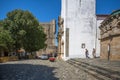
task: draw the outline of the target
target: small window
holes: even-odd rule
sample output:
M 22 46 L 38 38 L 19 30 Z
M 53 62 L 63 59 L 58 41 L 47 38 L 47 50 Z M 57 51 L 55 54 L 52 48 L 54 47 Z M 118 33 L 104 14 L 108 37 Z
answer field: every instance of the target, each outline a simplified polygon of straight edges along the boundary
M 82 43 L 81 45 L 81 49 L 82 47 L 84 50 L 85 46 L 85 43 Z

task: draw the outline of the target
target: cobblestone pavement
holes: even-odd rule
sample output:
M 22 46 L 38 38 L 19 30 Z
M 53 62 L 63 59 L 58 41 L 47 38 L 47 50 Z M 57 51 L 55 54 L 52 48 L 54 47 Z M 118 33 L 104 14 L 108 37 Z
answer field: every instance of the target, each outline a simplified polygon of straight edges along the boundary
M 92 76 L 82 70 L 79 69 L 69 64 L 68 63 L 61 60 L 56 60 L 56 62 L 50 62 L 47 60 L 41 60 L 38 59 L 34 60 L 29 60 L 13 61 L 4 63 L 0 63 L 0 80 L 98 80 L 96 79 Z

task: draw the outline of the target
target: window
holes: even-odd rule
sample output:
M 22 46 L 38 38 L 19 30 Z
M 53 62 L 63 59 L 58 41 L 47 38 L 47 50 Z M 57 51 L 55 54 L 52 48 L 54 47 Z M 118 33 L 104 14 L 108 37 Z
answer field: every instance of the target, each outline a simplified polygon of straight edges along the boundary
M 81 45 L 81 49 L 82 47 L 84 50 L 85 46 L 85 43 L 82 43 Z

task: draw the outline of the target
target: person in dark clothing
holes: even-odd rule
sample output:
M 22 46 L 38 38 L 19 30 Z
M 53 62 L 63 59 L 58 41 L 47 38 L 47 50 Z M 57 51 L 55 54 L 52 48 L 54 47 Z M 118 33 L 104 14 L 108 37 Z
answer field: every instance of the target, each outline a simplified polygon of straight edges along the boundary
M 85 49 L 85 52 L 86 58 L 89 58 L 89 55 L 88 57 L 89 53 L 87 49 Z

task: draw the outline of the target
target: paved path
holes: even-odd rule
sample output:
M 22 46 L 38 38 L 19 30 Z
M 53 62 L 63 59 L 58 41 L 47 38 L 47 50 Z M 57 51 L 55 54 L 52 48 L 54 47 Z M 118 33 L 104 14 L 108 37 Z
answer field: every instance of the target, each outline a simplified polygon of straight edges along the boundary
M 36 59 L 38 60 L 29 60 L 13 61 L 4 63 L 0 63 L 0 80 L 98 80 L 96 79 L 95 78 L 82 70 L 79 69 L 73 66 L 68 63 L 61 60 L 56 60 L 56 62 L 50 62 L 47 60 L 42 60 Z

